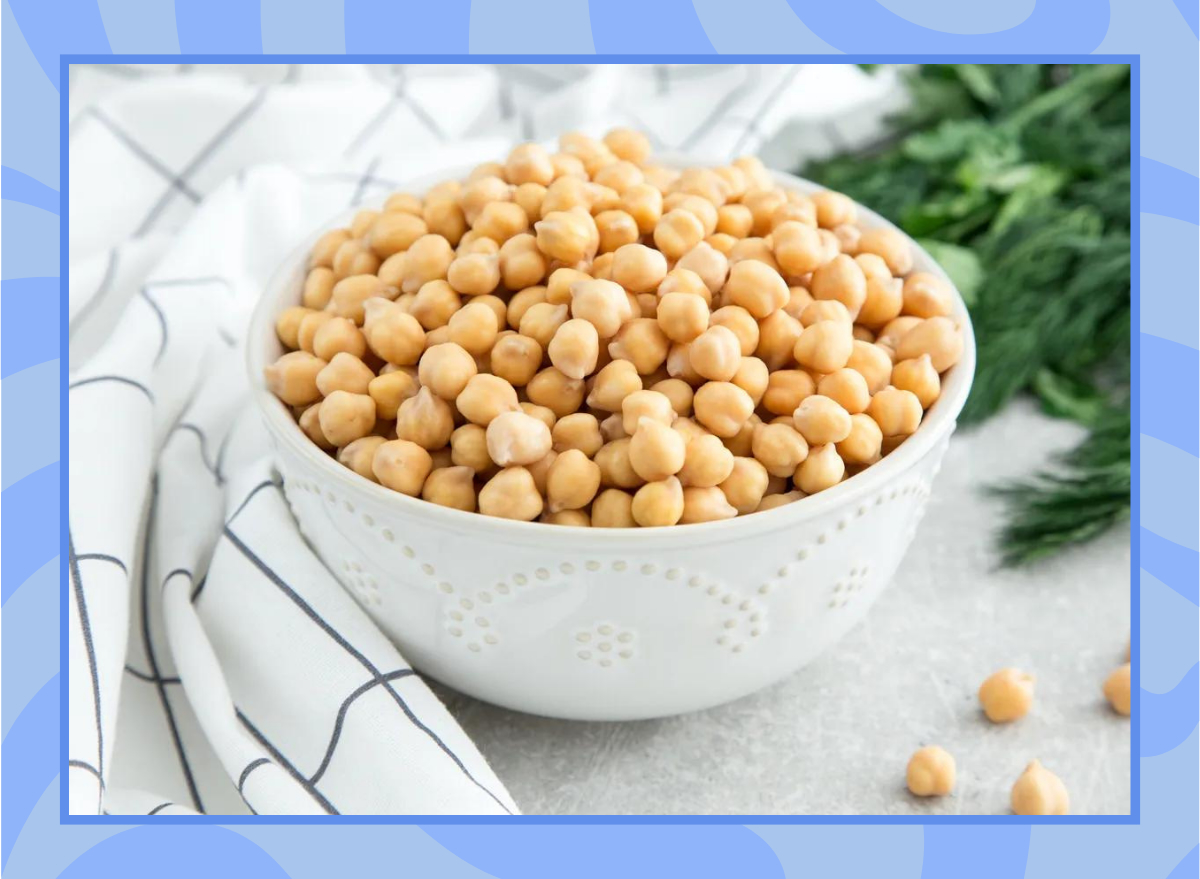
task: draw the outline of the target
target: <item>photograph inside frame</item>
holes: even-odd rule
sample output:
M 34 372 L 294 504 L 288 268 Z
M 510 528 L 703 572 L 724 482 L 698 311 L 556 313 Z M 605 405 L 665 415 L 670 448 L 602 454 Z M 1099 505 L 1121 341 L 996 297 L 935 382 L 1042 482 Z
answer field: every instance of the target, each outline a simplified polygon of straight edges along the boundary
M 68 811 L 73 815 L 1126 815 L 1130 814 L 1131 82 L 1128 64 L 953 64 L 71 65 L 69 80 L 70 623 Z

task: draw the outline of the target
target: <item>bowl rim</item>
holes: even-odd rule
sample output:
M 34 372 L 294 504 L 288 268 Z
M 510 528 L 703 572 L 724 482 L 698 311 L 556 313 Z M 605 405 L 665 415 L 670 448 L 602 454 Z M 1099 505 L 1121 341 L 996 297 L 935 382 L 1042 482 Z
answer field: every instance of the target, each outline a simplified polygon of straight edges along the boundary
M 888 227 L 900 233 L 911 246 L 920 269 L 937 275 L 953 290 L 953 317 L 963 330 L 963 355 L 944 380 L 939 398 L 926 413 L 917 431 L 883 459 L 831 488 L 768 511 L 718 521 L 676 526 L 625 528 L 595 528 L 506 519 L 446 507 L 396 492 L 357 474 L 315 445 L 300 429 L 289 408 L 267 390 L 263 370 L 269 361 L 268 349 L 279 345 L 274 329 L 276 315 L 298 291 L 286 289 L 290 277 L 302 266 L 312 245 L 322 233 L 370 207 L 371 203 L 352 206 L 327 219 L 303 240 L 274 271 L 255 306 L 248 329 L 245 358 L 253 398 L 269 433 L 331 481 L 393 509 L 400 518 L 417 517 L 427 524 L 447 530 L 471 532 L 476 537 L 525 542 L 542 537 L 562 543 L 596 544 L 610 548 L 627 542 L 633 547 L 687 545 L 698 541 L 723 543 L 750 534 L 792 529 L 879 490 L 910 470 L 953 431 L 974 379 L 976 348 L 971 320 L 962 295 L 942 267 L 915 240 L 878 214 L 858 202 L 859 225 L 869 228 Z M 422 192 L 444 179 L 465 177 L 474 166 L 455 165 L 415 177 L 400 190 Z M 782 187 L 809 194 L 826 188 L 788 172 L 770 170 L 771 177 Z M 658 156 L 658 163 L 675 167 L 715 164 L 702 159 L 676 155 Z

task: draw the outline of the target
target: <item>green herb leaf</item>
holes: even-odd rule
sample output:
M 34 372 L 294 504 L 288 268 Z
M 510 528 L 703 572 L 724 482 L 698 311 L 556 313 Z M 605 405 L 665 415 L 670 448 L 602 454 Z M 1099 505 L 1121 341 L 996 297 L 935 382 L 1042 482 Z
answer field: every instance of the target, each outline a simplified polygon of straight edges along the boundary
M 1094 427 L 1090 437 L 1065 464 L 1066 473 L 1046 473 L 1029 483 L 1007 489 L 1013 517 L 1002 538 L 1009 561 L 1027 561 L 1096 535 L 1128 514 L 1128 407 L 1108 402 L 1129 381 L 1131 98 L 1128 65 L 923 65 L 907 74 L 911 104 L 892 121 L 893 134 L 865 153 L 844 155 L 810 165 L 801 173 L 873 207 L 920 241 L 952 278 L 971 310 L 977 345 L 977 367 L 972 392 L 960 419 L 966 424 L 988 418 L 1019 393 L 1035 393 L 1047 412 Z

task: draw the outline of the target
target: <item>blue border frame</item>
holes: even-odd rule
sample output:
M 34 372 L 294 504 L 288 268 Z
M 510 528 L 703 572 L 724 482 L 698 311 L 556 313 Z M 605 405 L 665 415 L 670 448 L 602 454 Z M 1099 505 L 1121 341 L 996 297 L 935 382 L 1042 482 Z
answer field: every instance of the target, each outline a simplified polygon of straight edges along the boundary
M 1133 687 L 1131 726 L 1131 814 L 1125 815 L 1081 816 L 961 816 L 929 815 L 781 816 L 777 815 L 647 816 L 596 815 L 440 816 L 418 815 L 388 816 L 203 816 L 71 815 L 67 812 L 68 786 L 67 760 L 68 686 L 65 675 L 60 681 L 60 820 L 62 824 L 131 826 L 141 824 L 203 825 L 364 824 L 422 824 L 589 825 L 612 824 L 678 825 L 682 824 L 785 825 L 1127 825 L 1141 823 L 1140 686 Z M 156 63 L 318 64 L 575 63 L 752 63 L 807 64 L 1026 63 L 1129 64 L 1131 69 L 1131 161 L 1132 299 L 1140 306 L 1140 55 L 1015 54 L 1011 55 L 698 55 L 544 55 L 217 55 L 67 54 L 60 56 L 60 83 L 69 81 L 69 64 Z M 60 668 L 67 669 L 69 470 L 67 440 L 67 369 L 60 372 L 60 456 L 62 475 L 60 486 L 60 547 L 63 571 L 60 622 Z M 67 323 L 69 191 L 68 92 L 60 91 L 60 324 L 60 350 L 68 351 Z M 1135 463 L 1140 457 L 1140 308 L 1133 307 L 1131 359 L 1132 454 Z M 1139 540 L 1131 540 L 1131 669 L 1134 682 L 1140 681 L 1140 588 L 1134 575 L 1140 568 Z M 1140 472 L 1133 466 L 1131 527 L 1140 521 Z

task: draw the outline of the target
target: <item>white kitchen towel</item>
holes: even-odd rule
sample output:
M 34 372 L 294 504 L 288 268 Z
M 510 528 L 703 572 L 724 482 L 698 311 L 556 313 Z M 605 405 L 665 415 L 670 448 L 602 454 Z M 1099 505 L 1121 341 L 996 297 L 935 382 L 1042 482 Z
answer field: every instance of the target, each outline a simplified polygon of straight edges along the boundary
M 513 143 L 577 128 L 597 134 L 617 123 L 645 128 L 659 149 L 721 159 L 755 151 L 787 124 L 809 135 L 808 146 L 860 134 L 894 84 L 845 67 L 719 66 L 394 67 L 265 65 L 245 68 L 87 67 L 73 71 L 71 89 L 69 252 L 69 808 L 72 813 L 447 814 L 516 813 L 517 807 L 486 761 L 425 684 L 307 547 L 289 513 L 248 388 L 242 340 L 250 312 L 270 276 L 303 237 L 349 205 L 376 205 L 405 181 L 442 168 L 501 157 Z

